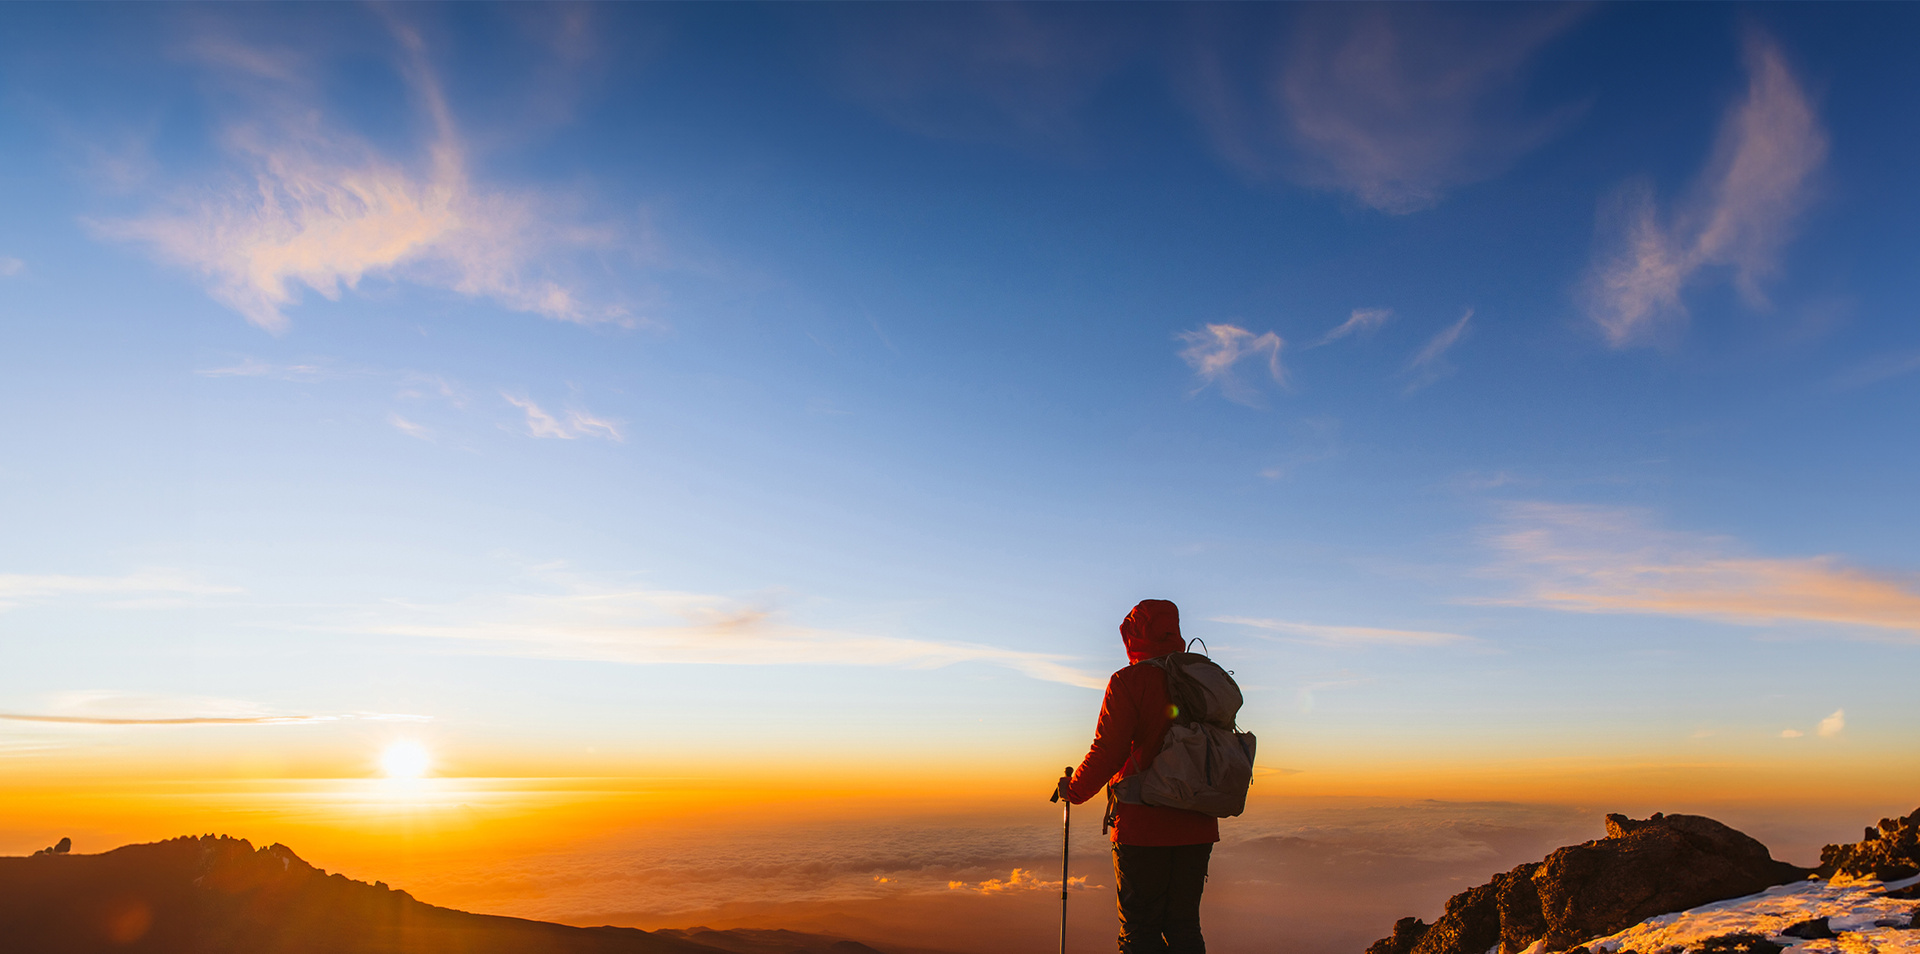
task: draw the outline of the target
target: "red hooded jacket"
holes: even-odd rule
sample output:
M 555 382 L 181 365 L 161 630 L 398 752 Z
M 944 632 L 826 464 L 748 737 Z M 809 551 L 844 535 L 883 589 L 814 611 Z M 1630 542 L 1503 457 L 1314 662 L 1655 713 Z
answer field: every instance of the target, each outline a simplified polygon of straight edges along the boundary
M 1148 768 L 1159 751 L 1171 718 L 1164 671 L 1144 661 L 1186 649 L 1179 627 L 1177 606 L 1168 600 L 1145 600 L 1136 605 L 1119 627 L 1131 665 L 1113 674 L 1106 689 L 1093 744 L 1068 785 L 1073 803 L 1080 804 L 1099 793 L 1105 785 Z M 1161 846 L 1213 843 L 1219 840 L 1217 818 L 1197 812 L 1148 805 L 1120 803 L 1111 837 L 1115 844 Z

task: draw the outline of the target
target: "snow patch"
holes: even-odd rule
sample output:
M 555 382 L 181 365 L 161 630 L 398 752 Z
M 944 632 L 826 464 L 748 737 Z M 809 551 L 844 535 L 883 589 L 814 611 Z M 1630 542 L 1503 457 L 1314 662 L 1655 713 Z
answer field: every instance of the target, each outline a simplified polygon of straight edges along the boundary
M 1920 883 L 1920 876 L 1887 883 L 1874 880 L 1809 880 L 1770 888 L 1761 893 L 1655 917 L 1620 932 L 1584 945 L 1592 952 L 1658 954 L 1669 951 L 1697 950 L 1706 939 L 1732 934 L 1747 933 L 1765 936 L 1790 949 L 1791 954 L 1920 954 L 1920 930 L 1908 929 L 1916 908 L 1916 901 L 1887 898 L 1885 892 Z M 1833 939 L 1803 939 L 1783 936 L 1779 933 L 1794 924 L 1822 917 L 1828 918 L 1831 930 L 1840 936 Z

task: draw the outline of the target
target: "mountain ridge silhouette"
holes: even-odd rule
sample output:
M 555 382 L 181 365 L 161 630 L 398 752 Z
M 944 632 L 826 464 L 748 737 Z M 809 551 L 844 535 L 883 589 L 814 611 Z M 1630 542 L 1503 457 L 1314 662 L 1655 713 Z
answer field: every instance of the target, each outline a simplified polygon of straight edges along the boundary
M 649 931 L 623 927 L 579 927 L 506 916 L 478 914 L 424 903 L 379 881 L 369 884 L 316 868 L 280 843 L 256 849 L 245 839 L 207 834 L 125 846 L 97 854 L 45 853 L 0 859 L 0 933 L 10 949 L 46 954 L 501 954 L 851 954 L 888 954 L 854 940 L 784 931 Z

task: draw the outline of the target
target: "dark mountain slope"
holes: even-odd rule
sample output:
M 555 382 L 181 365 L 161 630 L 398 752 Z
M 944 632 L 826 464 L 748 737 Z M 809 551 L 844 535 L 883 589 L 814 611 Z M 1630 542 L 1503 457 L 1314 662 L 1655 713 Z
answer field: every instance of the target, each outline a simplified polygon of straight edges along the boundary
M 680 938 L 628 928 L 582 928 L 515 918 L 472 914 L 422 903 L 403 892 L 314 869 L 281 844 L 255 850 L 246 840 L 207 836 L 128 846 L 97 855 L 45 853 L 27 857 L 0 857 L 0 934 L 6 950 L 50 954 L 514 954 L 721 954 L 722 949 Z M 825 951 L 836 940 L 795 935 Z
M 702 926 L 683 930 L 664 929 L 654 933 L 660 936 L 679 938 L 702 944 L 735 954 L 884 954 L 873 947 L 852 940 L 833 940 L 780 929 L 732 929 L 720 932 Z

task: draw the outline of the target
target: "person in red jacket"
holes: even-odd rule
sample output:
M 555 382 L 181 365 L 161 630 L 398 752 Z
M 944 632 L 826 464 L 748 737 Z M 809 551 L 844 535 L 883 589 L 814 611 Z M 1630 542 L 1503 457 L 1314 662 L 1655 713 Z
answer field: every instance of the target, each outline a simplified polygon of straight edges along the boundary
M 1198 812 L 1110 800 L 1109 813 L 1120 921 L 1119 954 L 1203 954 L 1205 947 L 1199 920 L 1199 907 L 1212 847 L 1219 839 L 1217 818 Z M 1084 803 L 1108 785 L 1151 766 L 1173 717 L 1164 671 L 1145 661 L 1185 649 L 1174 602 L 1146 599 L 1135 606 L 1119 627 L 1131 665 L 1113 674 L 1107 685 L 1092 746 L 1077 770 L 1059 779 L 1058 792 L 1075 804 Z

